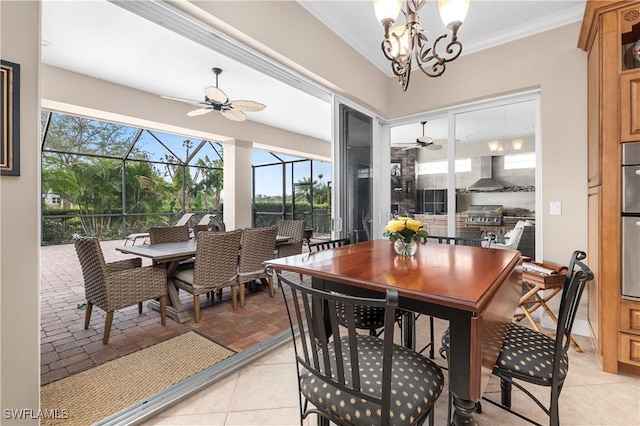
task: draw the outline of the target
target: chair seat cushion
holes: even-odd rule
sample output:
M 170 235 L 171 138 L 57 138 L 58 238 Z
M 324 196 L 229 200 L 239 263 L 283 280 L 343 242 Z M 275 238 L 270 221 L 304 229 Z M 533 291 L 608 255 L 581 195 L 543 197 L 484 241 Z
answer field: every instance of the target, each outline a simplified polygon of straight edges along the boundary
M 385 308 L 377 308 L 365 306 L 354 306 L 354 317 L 355 327 L 361 329 L 376 329 L 384 326 Z M 338 318 L 344 325 L 346 316 L 344 304 L 340 304 L 339 307 Z
M 444 383 L 443 371 L 434 363 L 421 355 L 402 346 L 394 345 L 391 385 L 391 424 L 412 423 L 429 412 L 442 391 Z M 317 407 L 321 407 L 350 424 L 380 424 L 380 409 L 378 405 L 364 399 L 355 398 L 342 392 L 331 384 L 323 381 L 311 373 L 300 371 L 300 389 L 306 399 Z M 358 335 L 358 357 L 361 370 L 362 386 L 364 392 L 380 397 L 382 376 L 382 353 L 383 343 L 382 339 L 365 335 Z M 345 377 L 351 377 L 348 351 L 344 354 L 345 366 Z M 331 354 L 332 371 L 335 371 L 335 355 Z M 348 348 L 347 337 L 341 339 L 344 345 Z M 329 349 L 333 353 L 333 345 Z
M 554 351 L 555 340 L 544 334 L 523 326 L 514 323 L 510 323 L 503 345 L 494 369 L 494 373 L 527 380 L 533 379 L 546 384 L 551 385 L 553 371 Z M 559 380 L 563 381 L 568 371 L 568 356 L 566 351 L 560 360 Z

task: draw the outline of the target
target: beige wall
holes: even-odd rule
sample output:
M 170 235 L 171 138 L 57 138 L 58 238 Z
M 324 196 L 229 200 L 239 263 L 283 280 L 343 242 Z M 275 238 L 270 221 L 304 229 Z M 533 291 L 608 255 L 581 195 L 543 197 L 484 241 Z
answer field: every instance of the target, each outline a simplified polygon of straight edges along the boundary
M 538 166 L 542 175 L 542 185 L 537 188 L 541 195 L 541 223 L 544 260 L 565 265 L 574 249 L 587 250 L 587 113 L 587 55 L 576 47 L 581 23 L 576 23 L 463 57 L 449 64 L 444 76 L 435 79 L 424 76 L 420 71 L 414 71 L 408 91 L 402 93 L 395 79 L 388 82 L 392 86 L 389 112 L 398 117 L 534 88 L 540 88 L 541 110 L 541 162 Z M 562 216 L 549 215 L 550 201 L 562 201 Z
M 37 415 L 39 391 L 39 329 L 39 219 L 40 215 L 39 190 L 39 117 L 40 1 L 6 1 L 0 2 L 0 55 L 2 59 L 20 64 L 20 161 L 21 173 L 20 177 L 0 176 L 0 373 L 2 380 L 0 387 L 0 424 L 38 424 L 37 420 L 29 419 L 18 421 L 5 418 L 5 409 L 33 409 Z

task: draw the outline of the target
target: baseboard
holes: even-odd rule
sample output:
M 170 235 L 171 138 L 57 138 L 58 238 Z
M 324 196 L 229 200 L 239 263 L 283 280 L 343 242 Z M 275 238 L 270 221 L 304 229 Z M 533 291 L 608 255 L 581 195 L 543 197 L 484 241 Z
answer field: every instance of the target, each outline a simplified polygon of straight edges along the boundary
M 591 337 L 590 327 L 587 320 L 581 320 L 575 319 L 572 331 L 572 335 L 578 335 L 587 337 Z M 553 321 L 548 315 L 544 315 L 540 323 L 543 328 L 555 330 L 557 325 Z

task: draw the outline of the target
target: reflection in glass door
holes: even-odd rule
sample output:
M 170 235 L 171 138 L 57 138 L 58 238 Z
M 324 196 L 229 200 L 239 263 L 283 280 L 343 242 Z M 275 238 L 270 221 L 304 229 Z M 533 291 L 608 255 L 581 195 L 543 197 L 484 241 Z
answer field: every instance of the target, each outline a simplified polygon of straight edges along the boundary
M 526 256 L 535 257 L 535 167 L 536 163 L 535 144 L 535 131 L 536 103 L 534 100 L 514 101 L 459 113 L 455 117 L 456 150 L 455 163 L 456 223 L 456 237 L 475 238 L 492 234 L 496 236 L 500 244 L 506 244 L 507 248 L 518 249 Z M 530 224 L 524 233 L 518 233 L 518 240 L 509 238 L 509 231 L 513 230 L 518 222 Z
M 537 93 L 528 93 L 451 109 L 444 113 L 424 115 L 424 135 L 423 140 L 434 144 L 419 143 L 423 132 L 421 123 L 408 118 L 400 119 L 396 125 L 390 124 L 390 154 L 391 170 L 399 164 L 401 172 L 401 183 L 391 184 L 391 212 L 421 219 L 431 236 L 445 236 L 469 239 L 494 234 L 500 240 L 520 222 L 528 222 L 518 247 L 524 255 L 535 259 L 535 210 L 540 201 L 536 189 L 536 164 L 537 158 L 536 147 L 539 142 L 536 132 L 539 112 L 539 97 Z
M 351 236 L 353 241 L 363 241 L 371 239 L 372 200 L 372 136 L 372 118 L 340 103 L 339 108 L 339 119 L 340 133 L 339 138 L 340 160 L 339 169 L 342 185 L 340 217 L 344 218 L 344 223 L 341 232 L 341 236 Z

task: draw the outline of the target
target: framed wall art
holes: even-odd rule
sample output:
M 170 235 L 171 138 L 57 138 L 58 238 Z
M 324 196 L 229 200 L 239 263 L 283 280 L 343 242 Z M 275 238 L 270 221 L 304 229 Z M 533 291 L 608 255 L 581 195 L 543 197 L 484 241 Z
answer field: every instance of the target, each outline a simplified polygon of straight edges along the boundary
M 20 146 L 19 134 L 20 92 L 20 65 L 12 62 L 0 60 L 0 89 L 2 96 L 2 106 L 0 112 L 1 144 L 0 155 L 0 175 L 20 176 L 20 158 L 19 154 Z

